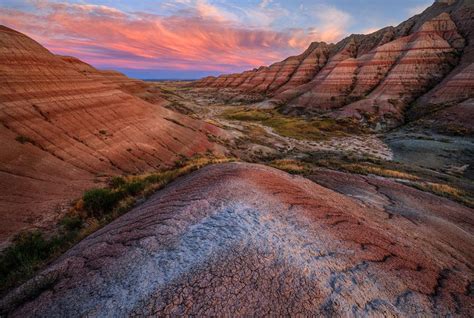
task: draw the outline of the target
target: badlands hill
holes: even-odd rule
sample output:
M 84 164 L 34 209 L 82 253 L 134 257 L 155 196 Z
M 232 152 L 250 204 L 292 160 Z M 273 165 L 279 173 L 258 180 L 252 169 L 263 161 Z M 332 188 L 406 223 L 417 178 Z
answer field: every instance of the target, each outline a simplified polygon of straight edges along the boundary
M 130 79 L 117 72 L 109 71 L 99 71 L 75 58 L 54 55 L 32 39 L 6 27 L 0 26 L 0 141 L 2 148 L 0 155 L 0 244 L 17 232 L 32 225 L 41 226 L 53 222 L 61 213 L 61 206 L 81 195 L 84 190 L 94 186 L 94 180 L 100 176 L 138 173 L 172 165 L 179 157 L 207 151 L 220 151 L 219 147 L 208 140 L 208 134 L 221 134 L 220 130 L 216 127 L 168 110 L 157 104 L 150 104 L 137 97 L 145 92 L 146 84 L 140 81 Z
M 473 123 L 474 73 L 474 2 L 469 0 L 436 1 L 430 8 L 395 27 L 387 27 L 368 35 L 352 35 L 335 44 L 319 42 L 312 43 L 306 51 L 299 55 L 291 57 L 267 67 L 263 67 L 242 73 L 204 78 L 195 85 L 213 92 L 218 91 L 221 98 L 228 102 L 241 103 L 264 101 L 279 108 L 283 113 L 302 114 L 324 114 L 339 118 L 354 118 L 375 128 L 392 128 L 407 120 L 414 120 L 426 116 L 438 125 L 455 124 L 472 133 L 474 129 Z
M 321 171 L 309 177 L 335 190 L 331 190 L 307 179 L 264 166 L 240 163 L 232 163 L 207 167 L 180 180 L 154 196 L 148 201 L 87 238 L 34 278 L 1 300 L 0 311 L 13 317 L 156 316 L 348 316 L 473 316 L 474 249 L 472 244 L 474 220 L 472 210 L 450 201 L 391 181 L 336 172 Z

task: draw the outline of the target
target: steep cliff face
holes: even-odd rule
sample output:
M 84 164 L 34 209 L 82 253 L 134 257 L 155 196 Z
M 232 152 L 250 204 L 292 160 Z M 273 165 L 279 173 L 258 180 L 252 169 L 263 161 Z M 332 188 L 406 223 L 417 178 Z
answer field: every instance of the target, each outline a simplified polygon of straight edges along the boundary
M 207 133 L 219 134 L 220 130 L 213 126 L 170 111 L 158 105 L 153 105 L 125 92 L 137 92 L 144 84 L 113 72 L 101 72 L 75 59 L 56 56 L 28 37 L 5 27 L 0 27 L 0 134 L 2 148 L 0 155 L 0 185 L 1 193 L 0 218 L 0 242 L 23 227 L 57 217 L 58 205 L 81 194 L 82 190 L 93 185 L 94 178 L 100 174 L 116 174 L 140 172 L 172 164 L 180 155 L 188 156 L 208 150 L 217 150 L 217 146 L 208 141 Z
M 474 219 L 471 210 L 450 201 L 388 180 L 327 171 L 316 172 L 312 179 L 328 187 L 321 186 L 306 179 L 263 166 L 235 163 L 207 167 L 175 183 L 146 202 L 84 240 L 29 282 L 0 300 L 0 313 L 9 313 L 11 317 L 154 316 L 371 316 L 472 316 L 472 264 L 474 253 L 472 241 Z
M 450 105 L 458 103 L 474 97 L 474 57 L 473 40 L 474 3 L 466 0 L 437 1 L 423 13 L 410 19 L 396 27 L 388 27 L 368 35 L 352 35 L 336 44 L 315 43 L 303 54 L 272 65 L 241 74 L 226 75 L 216 78 L 207 78 L 198 82 L 196 86 L 224 89 L 228 102 L 242 101 L 251 102 L 267 99 L 286 113 L 318 114 L 323 113 L 337 117 L 353 117 L 370 124 L 376 123 L 385 127 L 393 127 L 403 122 L 407 113 L 409 119 L 415 119 Z M 231 78 L 231 82 L 224 80 Z

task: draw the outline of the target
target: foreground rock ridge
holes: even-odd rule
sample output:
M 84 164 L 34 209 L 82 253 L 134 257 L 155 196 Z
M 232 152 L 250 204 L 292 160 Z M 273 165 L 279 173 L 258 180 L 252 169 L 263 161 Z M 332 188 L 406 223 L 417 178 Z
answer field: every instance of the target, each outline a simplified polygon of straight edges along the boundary
M 338 173 L 314 175 L 312 179 L 336 190 L 330 190 L 306 179 L 264 166 L 240 163 L 210 166 L 179 180 L 146 202 L 81 242 L 36 277 L 8 295 L 0 303 L 2 313 L 9 312 L 12 317 L 144 316 L 191 315 L 248 316 L 279 315 L 326 316 L 473 316 L 474 249 L 472 245 L 474 217 L 471 210 L 450 201 L 387 180 Z
M 144 82 L 130 79 L 120 73 L 111 71 L 99 71 L 75 58 L 56 56 L 25 35 L 0 25 L 0 142 L 2 146 L 0 154 L 0 246 L 10 236 L 31 225 L 42 226 L 51 222 L 61 214 L 61 205 L 81 195 L 83 190 L 94 186 L 94 179 L 101 175 L 114 175 L 126 173 L 136 173 L 168 166 L 182 156 L 188 157 L 196 153 L 219 149 L 216 145 L 208 140 L 208 134 L 221 134 L 220 130 L 216 127 L 173 112 L 158 105 L 152 105 L 134 96 L 143 92 L 146 86 Z
M 255 102 L 264 100 L 280 108 L 284 113 L 309 114 L 324 113 L 337 118 L 354 118 L 377 129 L 389 128 L 399 125 L 407 119 L 413 120 L 426 115 L 434 116 L 432 120 L 446 119 L 449 123 L 456 123 L 452 117 L 463 103 L 471 105 L 474 97 L 474 3 L 470 0 L 436 1 L 431 7 L 396 27 L 387 27 L 368 35 L 352 35 L 336 44 L 314 43 L 301 55 L 290 57 L 281 62 L 242 73 L 204 78 L 196 83 L 196 87 L 217 89 L 222 99 L 232 102 Z M 457 123 L 473 132 L 473 123 L 459 116 Z M 441 110 L 445 112 L 438 116 L 431 114 Z M 463 107 L 472 115 L 472 107 Z

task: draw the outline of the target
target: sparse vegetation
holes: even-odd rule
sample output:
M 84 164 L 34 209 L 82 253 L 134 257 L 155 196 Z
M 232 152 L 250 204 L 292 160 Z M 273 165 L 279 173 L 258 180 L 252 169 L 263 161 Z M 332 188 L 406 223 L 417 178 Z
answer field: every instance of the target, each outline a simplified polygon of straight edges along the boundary
M 470 207 L 474 207 L 474 198 L 464 191 L 452 185 L 442 183 L 424 182 L 419 182 L 412 185 L 421 190 L 433 193 L 459 202 L 465 205 Z
M 50 260 L 58 256 L 64 251 L 71 247 L 73 243 L 77 241 L 80 236 L 79 231 L 82 226 L 82 220 L 80 225 L 79 220 L 66 217 L 60 222 L 62 224 L 57 234 L 48 237 L 38 230 L 30 232 L 21 233 L 15 237 L 11 246 L 5 249 L 0 256 L 0 294 L 20 282 L 22 282 L 29 278 Z
M 311 171 L 310 166 L 307 164 L 298 160 L 288 159 L 281 159 L 279 160 L 275 160 L 269 163 L 268 165 L 277 169 L 285 171 L 292 174 L 309 174 Z
M 223 117 L 230 120 L 257 122 L 261 124 L 272 128 L 277 133 L 283 136 L 289 137 L 302 140 L 320 140 L 329 137 L 340 136 L 344 136 L 348 134 L 360 134 L 366 132 L 356 122 L 337 120 L 330 118 L 320 118 L 306 119 L 299 117 L 286 116 L 281 114 L 274 110 L 258 109 L 247 109 L 238 108 L 223 112 Z
M 420 178 L 412 174 L 401 171 L 374 166 L 367 164 L 359 163 L 354 164 L 344 164 L 340 167 L 344 170 L 355 173 L 367 175 L 368 174 L 372 174 L 392 178 L 398 179 L 413 180 L 417 180 Z
M 109 189 L 93 189 L 86 192 L 83 197 L 83 205 L 89 216 L 97 218 L 100 218 L 104 216 L 104 214 L 113 209 L 124 196 L 124 192 L 120 190 L 118 191 L 113 190 Z
M 126 179 L 125 178 L 120 176 L 115 176 L 117 177 L 112 177 L 109 181 L 109 186 L 114 189 L 116 189 L 122 186 L 126 183 Z
M 458 202 L 469 207 L 474 207 L 474 197 L 467 191 L 463 189 L 469 185 L 457 184 L 461 181 L 455 177 L 437 174 L 432 171 L 413 166 L 409 166 L 398 163 L 386 161 L 370 157 L 357 157 L 345 155 L 339 156 L 328 154 L 314 154 L 302 160 L 290 159 L 283 159 L 271 161 L 268 165 L 281 170 L 294 174 L 310 175 L 313 169 L 320 167 L 352 173 L 366 175 L 370 174 L 395 179 L 406 185 L 450 199 Z
M 177 178 L 211 164 L 233 161 L 233 159 L 207 156 L 208 157 L 196 157 L 186 160 L 181 158 L 177 161 L 177 165 L 172 169 L 139 176 L 123 177 L 112 177 L 108 183 L 108 187 L 92 189 L 85 192 L 82 198 L 77 200 L 69 212 L 59 221 L 57 232 L 52 234 L 44 233 L 38 230 L 22 233 L 15 238 L 10 246 L 0 254 L 0 294 L 16 285 L 25 281 L 49 262 L 60 255 L 83 238 L 133 208 L 139 200 L 148 197 Z

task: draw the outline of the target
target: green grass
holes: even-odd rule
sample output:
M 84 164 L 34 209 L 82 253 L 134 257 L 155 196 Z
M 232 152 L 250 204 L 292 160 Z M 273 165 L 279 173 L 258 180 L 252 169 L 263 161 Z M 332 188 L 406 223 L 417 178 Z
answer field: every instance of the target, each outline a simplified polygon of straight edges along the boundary
M 109 189 L 92 189 L 85 193 L 82 199 L 84 203 L 83 205 L 89 216 L 97 218 L 102 218 L 109 211 L 116 207 L 118 203 L 122 200 L 125 195 L 125 191 L 116 191 Z
M 233 161 L 234 159 L 209 157 L 195 157 L 187 160 L 181 159 L 177 161 L 174 168 L 167 170 L 139 176 L 121 177 L 111 177 L 106 188 L 97 188 L 86 191 L 65 216 L 59 221 L 57 231 L 51 235 L 38 230 L 22 233 L 15 238 L 10 246 L 0 254 L 0 295 L 32 277 L 35 273 L 82 239 L 130 210 L 135 206 L 137 201 L 148 197 L 177 178 L 199 169 L 210 164 Z
M 225 111 L 222 115 L 225 119 L 252 122 L 256 122 L 272 128 L 277 133 L 283 136 L 289 137 L 301 140 L 321 140 L 329 137 L 342 136 L 350 134 L 358 134 L 365 133 L 364 129 L 359 126 L 356 122 L 344 120 L 338 120 L 330 118 L 319 118 L 307 119 L 300 117 L 286 116 L 281 114 L 274 110 L 236 108 Z
M 15 237 L 12 244 L 1 253 L 0 260 L 0 295 L 7 290 L 31 277 L 35 272 L 43 267 L 47 262 L 56 257 L 69 248 L 80 238 L 80 228 L 82 228 L 82 220 L 68 218 L 62 219 L 60 229 L 57 234 L 48 237 L 40 231 L 35 231 L 22 233 Z

